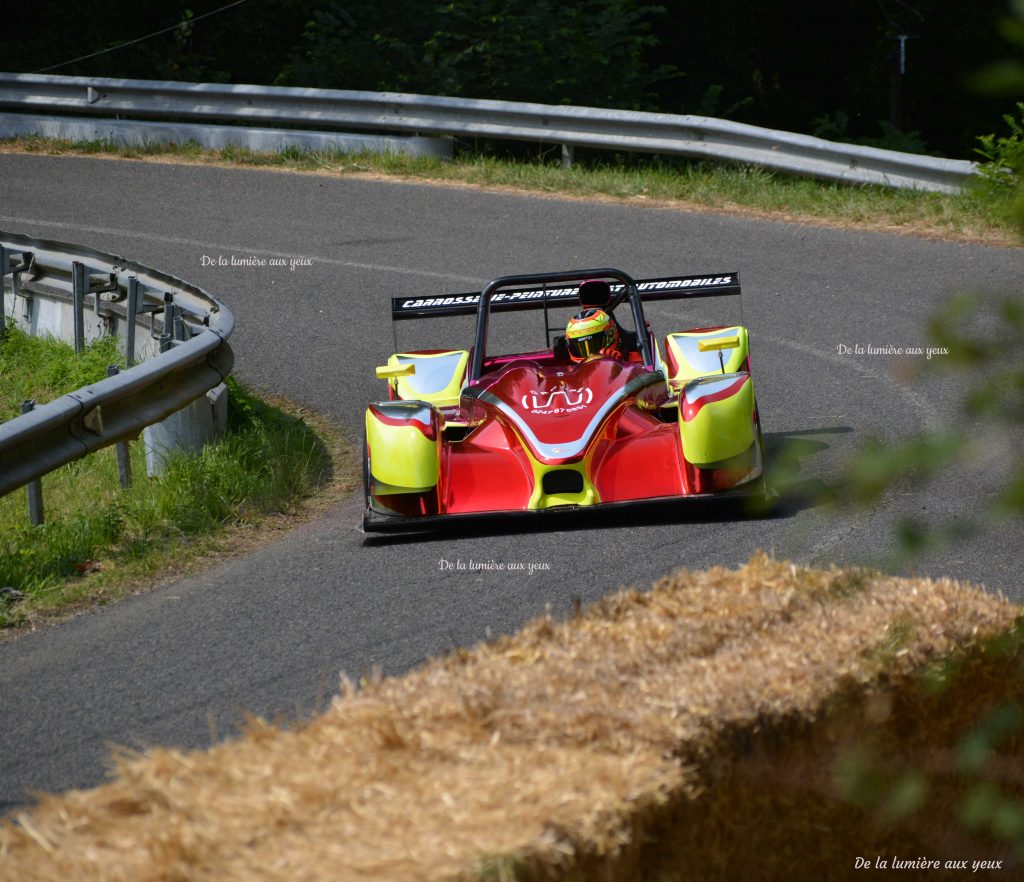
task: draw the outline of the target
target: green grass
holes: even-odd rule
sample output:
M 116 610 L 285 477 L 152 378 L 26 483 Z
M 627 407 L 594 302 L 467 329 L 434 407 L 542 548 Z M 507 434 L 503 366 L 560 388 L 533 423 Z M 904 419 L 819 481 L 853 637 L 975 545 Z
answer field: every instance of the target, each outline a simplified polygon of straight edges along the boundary
M 760 168 L 727 166 L 669 158 L 578 151 L 576 165 L 563 170 L 553 149 L 531 153 L 524 147 L 502 156 L 457 145 L 454 161 L 390 155 L 307 152 L 292 148 L 275 153 L 258 153 L 236 146 L 211 151 L 194 144 L 127 147 L 101 142 L 78 143 L 29 137 L 6 141 L 7 149 L 50 154 L 106 154 L 129 158 L 161 157 L 168 160 L 223 163 L 338 175 L 373 174 L 591 198 L 623 199 L 656 204 L 667 202 L 704 210 L 746 213 L 797 220 L 1011 245 L 1019 242 L 1013 223 L 1013 192 L 988 186 L 983 182 L 963 194 L 951 195 L 820 182 L 773 173 Z
M 0 587 L 10 586 L 26 594 L 23 602 L 0 601 L 0 628 L 23 625 L 71 606 L 101 602 L 171 568 L 181 572 L 205 554 L 225 550 L 225 538 L 233 529 L 251 527 L 269 515 L 294 511 L 302 500 L 334 481 L 337 439 L 325 439 L 300 418 L 265 402 L 229 379 L 229 431 L 197 454 L 174 456 L 164 477 L 147 479 L 142 442 L 131 443 L 134 483 L 127 492 L 120 487 L 114 450 L 109 448 L 60 468 L 42 479 L 46 523 L 33 527 L 28 521 L 25 490 L 19 490 L 0 498 Z M 117 359 L 112 341 L 99 341 L 77 358 L 66 344 L 30 338 L 12 327 L 0 347 L 0 416 L 9 417 L 29 392 L 41 402 L 104 376 L 106 364 Z
M 0 422 L 20 414 L 23 400 L 32 399 L 41 404 L 105 377 L 107 366 L 116 363 L 124 367 L 124 360 L 118 349 L 116 339 L 109 337 L 95 341 L 76 359 L 72 345 L 46 338 L 34 338 L 9 325 L 6 331 L 6 337 L 0 345 Z

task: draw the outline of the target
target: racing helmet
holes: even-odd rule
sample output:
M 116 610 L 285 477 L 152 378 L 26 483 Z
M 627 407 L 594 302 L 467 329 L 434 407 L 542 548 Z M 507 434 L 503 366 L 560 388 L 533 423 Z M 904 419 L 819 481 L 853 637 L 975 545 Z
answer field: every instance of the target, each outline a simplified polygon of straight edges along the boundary
M 591 357 L 601 354 L 603 350 L 615 348 L 618 336 L 616 325 L 609 314 L 598 308 L 589 308 L 571 317 L 568 322 L 566 330 L 566 340 L 570 357 L 575 362 L 581 362 Z

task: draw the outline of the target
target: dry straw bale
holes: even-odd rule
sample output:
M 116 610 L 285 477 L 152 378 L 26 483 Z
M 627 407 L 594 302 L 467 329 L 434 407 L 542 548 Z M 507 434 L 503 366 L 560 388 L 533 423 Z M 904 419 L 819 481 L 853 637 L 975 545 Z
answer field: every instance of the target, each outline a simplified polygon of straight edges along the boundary
M 834 694 L 897 678 L 1011 625 L 1017 610 L 1011 604 L 950 580 L 906 580 L 841 570 L 815 571 L 757 555 L 740 570 L 680 571 L 646 591 L 624 590 L 562 623 L 540 618 L 517 634 L 436 660 L 403 677 L 345 687 L 330 709 L 311 721 L 284 731 L 255 721 L 240 739 L 195 753 L 161 749 L 118 761 L 117 778 L 93 790 L 48 797 L 0 830 L 0 878 L 23 880 L 319 880 L 439 880 L 518 867 L 551 873 L 624 854 L 640 828 L 663 812 L 700 798 L 714 763 L 733 754 L 736 732 L 754 732 L 773 721 L 814 721 Z
M 1024 879 L 1024 855 L 1005 837 L 984 826 L 975 829 L 963 821 L 963 811 L 981 787 L 994 785 L 1011 804 L 1024 805 L 1024 729 L 1010 731 L 994 743 L 978 768 L 964 769 L 963 748 L 983 721 L 1021 704 L 1022 632 L 1018 626 L 1009 641 L 987 641 L 955 656 L 955 664 L 934 666 L 925 676 L 890 679 L 835 696 L 820 719 L 809 725 L 795 721 L 744 732 L 743 750 L 705 770 L 706 792 L 697 800 L 676 799 L 645 832 L 658 846 L 644 850 L 624 874 L 619 860 L 615 878 L 722 882 L 791 879 L 825 880 L 874 879 L 895 872 L 907 882 L 939 882 L 972 878 Z M 854 758 L 862 763 L 860 793 L 876 791 L 870 810 L 863 810 L 835 783 Z M 910 781 L 923 788 L 913 805 L 892 799 Z M 893 869 L 897 862 L 921 858 L 939 862 L 939 867 Z M 856 857 L 887 860 L 888 869 L 856 869 Z M 1001 861 L 1001 869 L 971 873 L 975 862 Z

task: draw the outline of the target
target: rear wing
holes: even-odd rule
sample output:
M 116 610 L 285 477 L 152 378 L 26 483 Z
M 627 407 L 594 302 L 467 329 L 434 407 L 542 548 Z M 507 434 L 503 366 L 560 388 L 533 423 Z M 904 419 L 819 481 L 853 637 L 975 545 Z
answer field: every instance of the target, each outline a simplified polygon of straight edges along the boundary
M 741 294 L 738 272 L 714 276 L 674 276 L 636 281 L 643 302 L 675 299 L 728 296 Z M 422 318 L 477 315 L 481 292 L 436 297 L 392 297 L 392 317 L 393 321 Z M 490 301 L 490 312 L 538 309 L 562 306 L 575 306 L 578 302 L 578 284 L 568 286 L 501 289 L 494 293 Z M 611 284 L 613 298 L 622 292 L 623 284 Z

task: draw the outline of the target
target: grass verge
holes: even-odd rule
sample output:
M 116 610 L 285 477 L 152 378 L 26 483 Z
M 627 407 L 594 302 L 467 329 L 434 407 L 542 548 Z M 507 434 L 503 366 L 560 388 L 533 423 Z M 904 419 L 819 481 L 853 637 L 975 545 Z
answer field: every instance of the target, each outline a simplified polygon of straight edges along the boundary
M 953 195 L 827 183 L 777 174 L 758 168 L 724 166 L 666 158 L 651 158 L 580 153 L 577 163 L 568 171 L 552 159 L 552 151 L 529 158 L 504 158 L 459 146 L 453 161 L 390 155 L 305 152 L 293 148 L 276 153 L 257 153 L 244 148 L 203 149 L 194 143 L 129 147 L 101 141 L 82 143 L 22 136 L 0 142 L 0 151 L 58 155 L 83 155 L 256 167 L 340 176 L 381 176 L 432 183 L 510 190 L 563 197 L 623 201 L 635 204 L 761 217 L 801 223 L 857 228 L 1018 248 L 1021 243 L 1013 222 L 1013 195 L 983 184 L 962 194 Z
M 8 633 L 82 607 L 106 602 L 148 583 L 192 570 L 206 557 L 251 545 L 260 531 L 275 519 L 297 516 L 311 498 L 322 499 L 348 486 L 354 471 L 352 458 L 337 432 L 324 422 L 281 401 L 265 401 L 229 378 L 229 429 L 225 436 L 196 454 L 175 456 L 160 480 L 147 479 L 142 441 L 130 443 L 134 482 L 129 490 L 121 490 L 113 447 L 64 466 L 43 478 L 44 525 L 29 525 L 24 490 L 0 497 L 0 587 L 11 587 L 25 595 L 23 600 L 0 600 L 0 627 Z M 31 396 L 41 403 L 104 377 L 107 365 L 120 359 L 114 340 L 99 340 L 78 357 L 66 343 L 31 337 L 11 327 L 0 347 L 0 420 L 16 415 L 20 401 Z
M 8 879 L 125 880 L 361 879 L 478 880 L 614 878 L 618 880 L 848 878 L 858 856 L 887 856 L 1001 860 L 1003 869 L 1020 866 L 979 801 L 965 822 L 957 811 L 965 775 L 992 787 L 991 774 L 1021 758 L 1021 732 L 977 725 L 993 707 L 1019 699 L 1022 649 L 1012 604 L 950 580 L 900 579 L 862 572 L 809 570 L 759 555 L 739 570 L 680 571 L 645 591 L 621 591 L 563 622 L 540 618 L 515 635 L 435 660 L 403 677 L 348 683 L 327 713 L 285 731 L 254 719 L 240 740 L 193 752 L 159 748 L 119 759 L 115 780 L 93 790 L 48 797 L 0 828 L 0 877 Z M 901 774 L 923 768 L 925 783 L 902 787 Z M 902 871 L 901 878 L 950 878 Z M 866 795 L 848 784 L 871 783 Z M 856 762 L 869 772 L 850 774 Z

